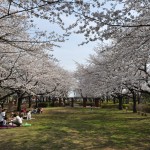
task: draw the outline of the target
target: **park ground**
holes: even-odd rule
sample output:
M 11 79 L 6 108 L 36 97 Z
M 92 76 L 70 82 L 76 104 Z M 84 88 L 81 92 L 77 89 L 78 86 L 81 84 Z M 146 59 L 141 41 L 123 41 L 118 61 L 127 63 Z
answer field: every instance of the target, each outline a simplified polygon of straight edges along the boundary
M 89 108 L 65 108 L 58 107 L 54 108 L 45 108 L 43 114 L 36 114 L 32 116 L 34 119 L 27 121 L 23 120 L 24 123 L 29 123 L 33 126 L 25 127 L 19 127 L 8 129 L 0 129 L 0 150 L 150 150 L 150 114 L 147 116 L 141 116 L 136 113 L 133 113 L 129 111 L 127 112 L 124 110 L 120 111 L 115 109 L 108 109 L 96 108 L 92 110 Z

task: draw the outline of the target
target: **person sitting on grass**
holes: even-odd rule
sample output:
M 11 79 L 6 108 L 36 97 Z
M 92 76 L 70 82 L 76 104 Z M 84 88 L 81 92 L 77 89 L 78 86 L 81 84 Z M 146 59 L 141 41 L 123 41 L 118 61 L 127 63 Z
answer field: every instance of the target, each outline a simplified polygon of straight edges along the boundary
M 39 115 L 41 111 L 39 107 L 37 108 L 37 112 Z
M 3 109 L 1 113 L 1 114 L 3 117 L 3 119 L 6 115 L 6 109 Z
M 4 119 L 0 111 L 0 126 L 3 126 L 3 123 Z
M 43 108 L 40 108 L 40 113 L 43 113 Z
M 37 112 L 37 108 L 34 108 L 31 112 L 31 114 L 36 114 Z
M 31 111 L 29 111 L 31 110 L 27 111 L 27 120 L 31 120 Z
M 21 126 L 22 124 L 22 119 L 19 115 L 15 114 L 14 113 L 14 117 L 12 121 L 12 125 L 15 124 L 17 126 Z
M 7 126 L 7 123 L 8 117 L 5 115 L 3 122 L 3 126 Z

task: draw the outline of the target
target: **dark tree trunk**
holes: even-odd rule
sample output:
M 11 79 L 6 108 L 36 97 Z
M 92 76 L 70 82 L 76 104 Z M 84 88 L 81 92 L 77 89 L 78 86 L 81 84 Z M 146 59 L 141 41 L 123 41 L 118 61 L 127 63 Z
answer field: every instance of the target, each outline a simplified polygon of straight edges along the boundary
M 48 97 L 46 95 L 45 99 L 47 103 L 48 101 Z
M 109 98 L 109 96 L 107 92 L 106 96 L 106 100 L 108 104 Z
M 61 107 L 61 101 L 62 103 L 61 97 L 59 97 L 59 107 Z
M 101 101 L 103 104 L 105 100 L 105 98 L 103 94 Z
M 53 97 L 52 100 L 52 107 L 54 107 L 55 102 L 56 98 Z
M 74 100 L 75 99 L 71 98 L 71 107 L 74 107 Z
M 64 108 L 66 104 L 66 102 L 65 104 L 66 98 L 64 96 L 63 100 Z
M 2 110 L 4 107 L 4 102 L 2 102 L 1 104 Z
M 29 103 L 28 107 L 31 108 L 31 96 L 29 94 L 28 100 L 29 98 Z
M 139 93 L 137 95 L 137 99 L 139 105 L 141 102 L 141 94 Z
M 113 97 L 113 103 L 116 104 L 116 97 Z
M 86 107 L 87 99 L 88 98 L 83 98 L 83 107 Z
M 100 98 L 99 107 L 103 106 L 102 105 L 102 100 Z
M 18 97 L 17 102 L 17 111 L 21 111 L 22 99 L 24 95 L 25 94 L 20 91 L 18 91 L 17 94 Z
M 126 96 L 126 104 L 129 104 L 129 96 Z
M 118 96 L 119 103 L 119 107 L 118 105 L 120 111 L 121 110 L 123 109 L 122 104 L 123 100 L 123 96 L 121 95 Z
M 99 107 L 99 98 L 95 98 L 94 100 L 95 102 L 95 107 Z
M 49 95 L 48 99 L 49 103 L 49 107 L 51 103 L 51 97 Z
M 36 95 L 36 105 L 35 105 L 37 109 L 38 105 L 38 97 Z
M 137 113 L 136 104 L 136 94 L 133 90 L 132 94 L 133 96 L 133 113 Z
M 18 97 L 18 98 L 17 111 L 21 111 L 22 98 L 23 97 Z

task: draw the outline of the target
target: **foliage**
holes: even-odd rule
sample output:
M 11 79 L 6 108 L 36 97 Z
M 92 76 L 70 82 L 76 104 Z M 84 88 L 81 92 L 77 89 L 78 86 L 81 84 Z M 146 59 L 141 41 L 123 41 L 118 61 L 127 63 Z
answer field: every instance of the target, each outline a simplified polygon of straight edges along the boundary
M 39 104 L 38 102 L 38 107 L 48 107 L 48 103 L 46 102 L 40 102 Z
M 150 113 L 150 105 L 146 104 L 138 104 L 137 106 L 137 110 L 141 112 L 148 113 Z
M 102 103 L 101 106 L 101 108 L 108 109 L 117 109 L 118 107 L 118 103 L 114 104 L 106 103 Z
M 133 102 L 135 103 L 137 99 L 136 99 L 142 91 L 150 93 L 149 79 L 150 75 L 149 66 L 150 61 L 149 54 L 149 33 L 150 29 L 149 25 L 150 21 L 146 19 L 149 15 L 150 11 L 148 10 L 144 11 L 145 4 L 149 1 L 145 1 L 143 5 L 142 2 L 137 2 L 133 3 L 128 1 L 120 1 L 120 4 L 124 4 L 120 10 L 115 7 L 109 10 L 108 8 L 106 11 L 107 17 L 105 26 L 109 22 L 110 24 L 106 26 L 105 30 L 102 29 L 102 36 L 109 40 L 109 44 L 105 44 L 101 43 L 95 49 L 95 54 L 90 56 L 88 60 L 86 65 L 77 64 L 77 70 L 75 74 L 76 78 L 78 81 L 78 87 L 82 93 L 83 97 L 103 97 L 112 96 L 117 98 L 121 98 L 125 95 L 133 98 Z M 140 22 L 146 26 L 137 27 L 136 25 Z M 95 17 L 99 19 L 99 14 L 94 13 Z M 122 28 L 122 22 L 126 26 L 126 28 Z M 133 111 L 137 112 L 134 104 L 134 105 Z M 125 11 L 129 9 L 130 7 L 129 14 Z M 113 2 L 116 2 L 116 7 L 118 3 L 114 0 Z M 116 17 L 117 20 L 112 20 Z M 111 26 L 112 21 L 114 26 Z M 101 39 L 101 32 L 99 35 Z M 109 17 L 109 21 L 107 20 Z M 115 14 L 112 13 L 115 12 Z
M 44 13 L 47 8 L 43 7 L 49 3 L 43 1 L 43 6 L 40 10 L 41 3 L 40 5 L 38 1 L 14 1 L 1 0 L 0 3 L 0 8 L 1 12 L 0 17 L 0 75 L 0 100 L 6 99 L 9 96 L 15 94 L 20 98 L 26 95 L 32 95 L 41 94 L 55 96 L 66 96 L 70 90 L 73 83 L 72 77 L 71 73 L 67 71 L 60 67 L 57 60 L 52 56 L 51 52 L 56 41 L 62 42 L 64 39 L 58 36 L 53 32 L 48 33 L 45 31 L 41 31 L 37 28 L 33 22 L 33 16 L 38 18 L 38 12 L 42 11 L 40 14 L 42 19 L 44 19 Z M 36 12 L 31 11 L 35 10 Z M 39 6 L 39 10 L 37 10 Z
M 147 103 L 148 102 L 149 104 L 150 100 L 150 94 L 148 93 L 142 93 L 141 97 L 142 101 L 142 103 Z
M 132 110 L 133 106 L 133 104 L 131 103 L 127 104 L 123 104 L 123 109 Z

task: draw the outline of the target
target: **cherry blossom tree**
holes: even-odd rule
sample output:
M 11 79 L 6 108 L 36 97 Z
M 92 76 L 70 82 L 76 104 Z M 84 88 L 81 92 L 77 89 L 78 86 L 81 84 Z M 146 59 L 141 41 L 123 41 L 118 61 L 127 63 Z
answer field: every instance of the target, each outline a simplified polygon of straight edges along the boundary
M 29 12 L 26 7 L 27 2 L 23 3 L 19 1 L 8 1 L 8 4 L 5 0 L 0 2 L 1 4 L 0 8 L 2 11 L 0 18 L 1 21 L 0 26 L 1 29 L 0 36 L 1 58 L 0 63 L 1 65 L 0 70 L 1 74 L 0 81 L 0 86 L 3 94 L 5 94 L 0 98 L 2 99 L 12 94 L 17 93 L 19 99 L 18 102 L 20 103 L 23 96 L 33 93 L 38 94 L 49 94 L 53 93 L 56 96 L 62 96 L 67 95 L 70 89 L 71 84 L 71 77 L 70 73 L 66 71 L 56 64 L 53 57 L 50 54 L 48 50 L 52 51 L 52 46 L 54 46 L 54 41 L 59 41 L 59 42 L 63 41 L 63 38 L 54 34 L 55 33 L 49 33 L 49 37 L 44 31 L 37 31 L 32 23 L 32 20 L 28 20 L 31 16 L 33 12 Z M 34 34 L 31 36 L 31 32 L 34 28 Z M 20 108 L 20 104 L 18 104 L 18 111 Z M 21 4 L 19 6 L 17 2 Z M 37 14 L 39 12 L 36 10 Z M 45 9 L 40 11 L 46 10 Z
M 12 94 L 17 93 L 19 100 L 18 109 L 18 111 L 20 106 L 22 99 L 25 95 L 32 95 L 33 92 L 36 95 L 48 95 L 53 94 L 56 96 L 62 96 L 67 95 L 70 90 L 72 83 L 71 77 L 70 73 L 61 68 L 60 67 L 54 60 L 49 58 L 49 55 L 48 55 L 43 52 L 41 50 L 39 54 L 37 53 L 33 55 L 26 53 L 20 54 L 18 61 L 16 62 L 14 66 L 10 66 L 11 71 L 11 75 L 9 68 L 5 68 L 9 74 L 9 76 L 8 76 L 2 80 L 1 85 L 1 87 L 4 91 L 4 89 L 8 90 L 12 92 Z M 6 61 L 6 67 L 8 63 Z
M 94 85 L 98 84 L 98 86 L 102 87 L 106 92 L 107 93 L 108 91 L 118 96 L 121 101 L 122 95 L 122 90 L 124 89 L 128 89 L 133 96 L 133 112 L 136 112 L 136 96 L 138 92 L 145 91 L 149 91 L 149 51 L 149 32 L 146 31 L 149 30 L 149 27 L 144 27 L 142 28 L 128 28 L 122 32 L 119 31 L 112 35 L 113 43 L 109 46 L 105 46 L 103 49 L 102 46 L 101 46 L 97 48 L 97 55 L 95 56 L 91 56 L 90 59 L 90 64 L 86 69 L 89 76 L 93 75 L 93 79 L 88 77 L 88 81 L 90 78 L 90 81 L 94 83 Z M 97 82 L 94 82 L 95 75 L 97 75 L 97 79 L 96 80 Z M 100 94 L 102 93 L 101 89 L 100 87 L 98 92 Z M 79 72 L 85 72 L 84 66 L 83 68 L 82 66 L 82 71 Z M 92 86 L 90 88 L 94 87 L 93 91 L 96 91 L 96 87 Z M 97 84 L 100 79 L 101 83 Z M 95 70 L 91 71 L 90 70 L 92 69 L 91 68 Z
M 68 92 L 70 86 L 70 78 L 69 74 L 54 63 L 50 57 L 50 61 L 46 55 L 46 50 L 51 50 L 54 45 L 58 42 L 63 42 L 71 33 L 82 34 L 85 36 L 85 41 L 81 42 L 81 45 L 91 41 L 102 40 L 100 41 L 109 40 L 113 42 L 111 46 L 103 48 L 103 51 L 99 50 L 97 56 L 91 56 L 90 64 L 87 66 L 79 66 L 77 74 L 78 79 L 83 96 L 98 96 L 106 94 L 114 93 L 118 95 L 122 95 L 122 91 L 125 87 L 132 93 L 134 98 L 136 92 L 143 91 L 149 91 L 149 28 L 150 24 L 149 21 L 150 5 L 149 0 L 140 1 L 142 0 L 112 0 L 99 2 L 98 0 L 85 1 L 75 0 L 77 1 L 52 0 L 33 0 L 29 1 L 17 0 L 2 0 L 0 3 L 0 8 L 1 12 L 0 17 L 0 59 L 0 71 L 1 75 L 0 80 L 0 86 L 6 93 L 10 94 L 14 91 L 17 91 L 22 94 L 32 91 L 36 93 L 53 93 L 55 90 L 55 94 L 59 95 L 63 95 Z M 46 20 L 50 22 L 50 24 L 58 24 L 63 30 L 62 34 L 60 35 L 53 31 L 48 33 L 37 29 L 34 22 L 35 18 Z M 71 19 L 73 21 L 68 24 L 67 20 Z M 66 81 L 65 75 L 69 80 Z
M 137 28 L 147 27 L 150 25 L 147 16 L 149 16 L 149 0 L 139 1 L 141 0 L 132 0 L 134 1 L 126 0 L 115 0 L 103 1 L 99 2 L 98 0 L 82 1 L 84 0 L 71 0 L 67 1 L 63 0 L 33 0 L 29 1 L 15 0 L 2 0 L 1 5 L 2 15 L 1 13 L 0 19 L 7 19 L 13 17 L 15 18 L 17 15 L 26 16 L 34 24 L 34 17 L 42 19 L 47 20 L 51 23 L 56 23 L 64 30 L 62 38 L 66 36 L 70 35 L 71 32 L 82 34 L 85 36 L 85 40 L 82 44 L 89 42 L 89 41 L 102 40 L 110 38 L 113 34 L 115 32 L 123 30 L 129 27 L 134 28 L 139 27 Z M 65 23 L 68 18 L 71 18 L 72 22 L 69 24 Z M 53 40 L 59 41 L 58 38 L 54 38 Z
M 116 95 L 117 94 L 120 98 L 121 99 L 122 94 L 122 90 L 126 88 L 127 89 L 132 93 L 133 97 L 133 111 L 136 112 L 136 96 L 138 92 L 145 91 L 149 92 L 149 31 L 148 20 L 146 19 L 148 16 L 149 12 L 145 10 L 144 17 L 140 15 L 134 19 L 134 22 L 141 22 L 142 26 L 135 26 L 131 28 L 131 26 L 129 26 L 123 29 L 119 27 L 115 28 L 111 28 L 111 33 L 109 38 L 112 40 L 110 46 L 104 46 L 106 47 L 99 46 L 97 49 L 97 54 L 96 56 L 92 56 L 91 55 L 89 63 L 92 64 L 92 68 L 96 69 L 91 72 L 89 70 L 91 69 L 91 65 L 89 65 L 86 69 L 88 73 L 93 75 L 92 76 L 96 74 L 98 76 L 97 77 L 96 81 L 102 80 L 101 85 L 98 86 L 106 85 L 102 88 L 106 91 L 107 94 L 107 89 L 111 92 Z M 99 89 L 98 94 L 103 93 Z M 93 91 L 97 90 L 96 89 L 95 87 Z M 91 82 L 93 82 L 93 79 L 92 81 L 90 77 Z M 83 71 L 85 69 L 82 69 L 82 73 Z M 96 83 L 95 85 L 99 82 L 95 82 Z M 108 29 L 105 30 L 108 31 Z M 94 79 L 95 75 L 93 78 Z

